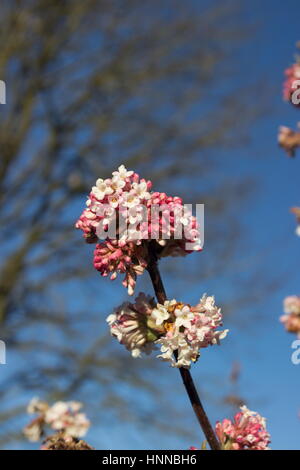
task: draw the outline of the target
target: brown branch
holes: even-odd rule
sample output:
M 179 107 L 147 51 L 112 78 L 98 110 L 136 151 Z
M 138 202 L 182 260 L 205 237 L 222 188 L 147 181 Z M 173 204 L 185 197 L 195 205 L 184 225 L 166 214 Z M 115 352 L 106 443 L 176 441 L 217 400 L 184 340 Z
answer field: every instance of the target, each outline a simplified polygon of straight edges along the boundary
M 212 450 L 220 450 L 220 444 L 216 437 L 213 429 L 204 409 L 189 370 L 181 367 L 179 370 L 187 393 L 196 416 L 207 440 Z M 162 304 L 167 300 L 165 289 L 161 277 L 158 266 L 156 253 L 152 243 L 154 242 L 150 242 L 149 253 L 149 261 L 147 269 L 151 279 L 158 302 Z M 175 353 L 175 357 L 177 360 L 177 354 Z

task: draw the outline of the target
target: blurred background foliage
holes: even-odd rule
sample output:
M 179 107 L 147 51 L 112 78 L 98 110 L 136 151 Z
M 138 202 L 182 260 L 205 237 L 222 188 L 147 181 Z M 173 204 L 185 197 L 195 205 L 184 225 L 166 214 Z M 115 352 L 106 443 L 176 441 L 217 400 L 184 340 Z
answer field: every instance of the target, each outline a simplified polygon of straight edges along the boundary
M 242 175 L 234 178 L 229 170 L 238 153 L 229 150 L 249 143 L 249 128 L 266 110 L 266 100 L 258 98 L 259 83 L 247 83 L 245 70 L 238 70 L 236 58 L 257 29 L 246 18 L 235 1 L 187 1 L 171 0 L 144 2 L 128 0 L 2 0 L 0 8 L 0 77 L 7 83 L 7 104 L 0 109 L 0 197 L 1 245 L 0 294 L 0 337 L 7 343 L 8 365 L 0 369 L 0 446 L 22 448 L 26 445 L 20 434 L 27 402 L 34 394 L 49 400 L 76 398 L 84 402 L 94 426 L 127 421 L 163 432 L 196 435 L 187 423 L 186 410 L 180 410 L 175 400 L 168 399 L 168 381 L 173 371 L 160 366 L 153 358 L 134 362 L 108 335 L 104 320 L 116 303 L 125 300 L 127 293 L 118 280 L 113 284 L 99 277 L 92 265 L 92 247 L 85 244 L 74 224 L 84 205 L 87 193 L 97 177 L 106 177 L 121 163 L 153 181 L 156 189 L 184 197 L 187 203 L 204 202 L 207 251 L 186 259 L 164 261 L 162 268 L 168 288 L 188 297 L 188 289 L 196 288 L 200 297 L 205 279 L 221 279 L 228 276 L 228 263 L 238 262 L 235 251 L 242 238 L 243 228 L 239 220 L 239 211 L 255 187 L 255 181 Z M 223 295 L 223 310 L 233 316 L 243 302 L 247 305 L 260 295 L 260 289 L 253 289 L 252 277 L 238 280 L 245 283 L 242 297 Z M 235 407 L 240 399 L 230 392 L 225 401 Z M 137 290 L 152 288 L 146 279 L 139 279 Z M 227 372 L 219 379 L 226 390 Z M 100 448 L 102 444 L 95 435 L 92 444 Z M 239 76 L 239 88 L 231 79 Z M 207 392 L 207 398 L 215 399 Z

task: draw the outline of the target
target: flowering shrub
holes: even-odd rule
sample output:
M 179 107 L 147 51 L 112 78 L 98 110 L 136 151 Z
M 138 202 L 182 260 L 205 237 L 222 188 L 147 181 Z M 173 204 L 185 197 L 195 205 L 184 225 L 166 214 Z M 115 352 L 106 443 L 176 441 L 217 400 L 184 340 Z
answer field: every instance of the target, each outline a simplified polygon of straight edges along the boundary
M 270 435 L 266 430 L 266 420 L 257 413 L 248 410 L 246 406 L 242 406 L 240 411 L 234 417 L 233 423 L 230 419 L 225 419 L 221 422 L 216 423 L 215 429 L 223 450 L 268 450 L 268 446 L 270 442 Z
M 198 227 L 196 219 L 184 206 L 181 198 L 168 196 L 164 193 L 151 192 L 152 182 L 140 178 L 138 174 L 128 170 L 122 165 L 112 173 L 112 178 L 104 179 L 98 179 L 90 194 L 86 204 L 87 206 L 76 223 L 76 228 L 82 229 L 85 240 L 89 243 L 97 243 L 94 253 L 94 266 L 102 276 L 110 276 L 111 281 L 115 279 L 118 273 L 126 274 L 122 284 L 128 289 L 129 296 L 133 294 L 137 275 L 142 274 L 148 263 L 148 247 L 151 240 L 155 242 L 155 252 L 158 258 L 169 256 L 183 256 L 194 251 L 201 251 Z M 183 234 L 177 230 L 183 227 Z
M 203 296 L 197 305 L 193 307 L 189 305 L 178 302 L 174 299 L 160 304 L 155 304 L 154 299 L 140 292 L 134 303 L 125 302 L 112 314 L 108 316 L 107 321 L 110 326 L 111 334 L 130 351 L 133 357 L 140 357 L 142 352 L 149 354 L 158 344 L 162 350 L 158 357 L 169 362 L 175 367 L 190 367 L 191 362 L 196 362 L 200 354 L 200 350 L 210 345 L 218 344 L 226 335 L 229 330 L 217 331 L 218 327 L 222 325 L 222 315 L 220 309 L 215 306 L 214 297 Z
M 37 414 L 38 416 L 29 423 L 23 430 L 25 436 L 32 442 L 37 441 L 44 435 L 47 426 L 53 430 L 61 432 L 61 436 L 73 438 L 83 437 L 86 433 L 90 425 L 89 421 L 84 413 L 79 412 L 82 407 L 81 403 L 74 401 L 65 402 L 59 401 L 50 406 L 49 406 L 47 402 L 39 400 L 38 398 L 33 398 L 26 409 L 29 414 Z

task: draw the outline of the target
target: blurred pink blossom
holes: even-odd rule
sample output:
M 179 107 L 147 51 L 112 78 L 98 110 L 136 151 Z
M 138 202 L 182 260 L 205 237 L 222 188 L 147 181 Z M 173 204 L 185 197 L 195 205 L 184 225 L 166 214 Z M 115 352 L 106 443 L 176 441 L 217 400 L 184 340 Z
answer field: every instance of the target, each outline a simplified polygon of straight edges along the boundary
M 289 296 L 284 299 L 284 315 L 280 316 L 280 321 L 283 323 L 285 328 L 288 332 L 295 333 L 300 337 L 300 297 L 295 295 Z
M 45 428 L 47 425 L 53 430 L 62 432 L 66 436 L 70 436 L 76 438 L 81 437 L 85 435 L 90 425 L 89 421 L 84 413 L 80 412 L 82 405 L 80 402 L 74 401 L 65 402 L 59 401 L 50 406 L 49 406 L 47 402 L 39 400 L 38 398 L 33 398 L 26 409 L 29 414 L 37 414 L 38 416 L 29 423 L 23 430 L 25 436 L 31 441 L 37 441 L 45 434 Z
M 300 88 L 300 83 L 298 83 L 300 80 L 300 65 L 299 63 L 295 63 L 290 67 L 286 69 L 284 73 L 285 73 L 286 79 L 284 82 L 283 89 L 283 96 L 284 100 L 289 101 L 295 106 L 299 108 L 300 104 L 297 104 L 293 99 L 293 93 Z M 299 98 L 299 93 L 298 96 Z
M 233 421 L 225 419 L 221 422 L 216 422 L 215 430 L 223 450 L 269 450 L 270 436 L 266 429 L 266 420 L 257 413 L 249 410 L 246 406 L 242 406 L 241 411 L 236 414 Z

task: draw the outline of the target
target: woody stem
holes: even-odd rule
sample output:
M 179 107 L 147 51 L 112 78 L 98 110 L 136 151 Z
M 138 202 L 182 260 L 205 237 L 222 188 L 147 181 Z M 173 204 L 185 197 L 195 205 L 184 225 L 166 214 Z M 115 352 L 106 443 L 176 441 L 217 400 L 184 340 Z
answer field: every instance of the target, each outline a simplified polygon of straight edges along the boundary
M 189 370 L 184 368 L 179 368 L 182 380 L 189 398 L 195 414 L 207 440 L 212 450 L 220 450 L 220 445 L 204 409 Z M 157 299 L 160 304 L 164 304 L 167 298 L 164 286 L 161 277 L 158 266 L 156 253 L 150 243 L 149 257 L 149 261 L 147 269 L 150 276 Z M 175 352 L 175 357 L 177 360 L 177 355 Z

